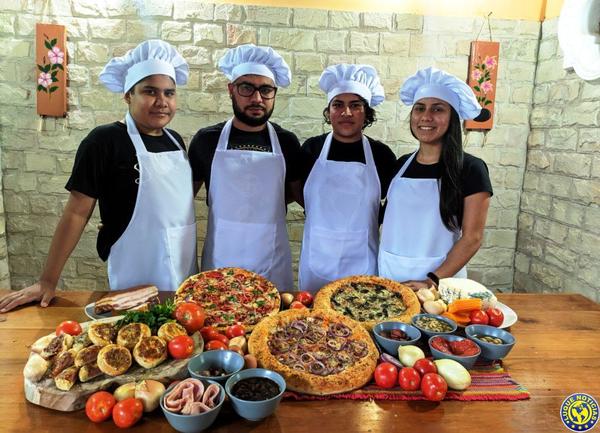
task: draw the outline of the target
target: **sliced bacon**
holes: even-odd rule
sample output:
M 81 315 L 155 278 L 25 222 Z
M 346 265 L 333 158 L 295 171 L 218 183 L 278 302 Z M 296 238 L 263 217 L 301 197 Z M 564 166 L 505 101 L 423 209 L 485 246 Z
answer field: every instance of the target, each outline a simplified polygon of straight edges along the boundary
M 209 385 L 206 389 L 201 381 L 193 378 L 188 378 L 178 383 L 166 397 L 164 401 L 165 408 L 172 412 L 179 413 L 186 415 L 191 415 L 205 412 L 211 410 L 215 405 L 215 399 L 218 397 L 220 390 L 218 386 L 214 384 Z
M 136 308 L 145 303 L 156 303 L 159 301 L 158 294 L 158 288 L 155 286 L 137 286 L 124 290 L 109 293 L 95 303 L 95 314 L 101 314 L 114 311 L 122 311 Z

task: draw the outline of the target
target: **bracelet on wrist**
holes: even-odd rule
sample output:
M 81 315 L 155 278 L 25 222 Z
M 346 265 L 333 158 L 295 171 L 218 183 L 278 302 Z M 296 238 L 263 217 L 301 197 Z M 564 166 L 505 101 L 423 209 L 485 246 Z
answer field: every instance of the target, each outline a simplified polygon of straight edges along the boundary
M 427 275 L 428 278 L 433 282 L 436 287 L 438 287 L 439 283 L 439 278 L 435 273 L 431 272 L 430 271 Z

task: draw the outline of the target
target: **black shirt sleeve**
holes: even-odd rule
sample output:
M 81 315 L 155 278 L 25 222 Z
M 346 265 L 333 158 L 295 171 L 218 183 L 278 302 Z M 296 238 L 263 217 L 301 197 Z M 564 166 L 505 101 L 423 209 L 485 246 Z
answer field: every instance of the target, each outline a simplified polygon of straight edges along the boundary
M 465 153 L 462 175 L 462 182 L 463 196 L 466 197 L 473 194 L 481 192 L 489 192 L 491 197 L 493 193 L 488 167 L 485 162 L 481 159 L 469 154 Z
M 277 134 L 286 166 L 286 182 L 291 182 L 300 180 L 301 176 L 301 166 L 300 143 L 297 137 L 293 132 L 286 130 L 275 124 L 273 124 L 275 130 Z

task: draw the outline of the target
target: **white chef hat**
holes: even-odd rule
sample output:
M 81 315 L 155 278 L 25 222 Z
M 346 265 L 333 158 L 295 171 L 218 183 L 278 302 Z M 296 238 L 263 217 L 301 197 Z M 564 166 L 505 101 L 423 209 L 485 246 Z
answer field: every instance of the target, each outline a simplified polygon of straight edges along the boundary
M 446 72 L 432 67 L 428 67 L 419 71 L 405 81 L 402 86 L 400 92 L 400 99 L 407 105 L 412 105 L 422 98 L 431 97 L 437 98 L 445 101 L 451 105 L 456 111 L 461 119 L 474 119 L 480 115 L 482 108 L 478 102 L 472 90 L 466 83 L 455 76 Z
M 350 93 L 357 94 L 366 100 L 369 106 L 373 107 L 381 103 L 385 97 L 384 89 L 380 83 L 376 69 L 369 65 L 343 64 L 336 64 L 326 68 L 321 75 L 319 82 L 319 86 L 327 95 L 328 103 L 336 96 L 343 93 Z
M 117 93 L 126 93 L 139 81 L 151 75 L 161 74 L 171 77 L 177 85 L 182 85 L 187 83 L 189 71 L 187 62 L 172 45 L 161 40 L 148 40 L 141 43 L 121 57 L 116 57 L 109 61 L 99 76 L 100 81 L 111 91 Z
M 289 67 L 283 58 L 275 51 L 270 47 L 255 46 L 254 44 L 245 44 L 228 50 L 226 54 L 219 60 L 218 67 L 232 83 L 241 76 L 250 74 L 264 76 L 272 79 L 277 87 L 287 87 L 291 81 L 291 72 Z

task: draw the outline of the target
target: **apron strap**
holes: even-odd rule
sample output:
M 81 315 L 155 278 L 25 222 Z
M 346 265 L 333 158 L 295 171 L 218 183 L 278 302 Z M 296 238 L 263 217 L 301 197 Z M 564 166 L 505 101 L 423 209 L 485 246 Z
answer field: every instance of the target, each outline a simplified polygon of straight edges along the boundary
M 405 172 L 410 164 L 413 160 L 418 152 L 418 150 L 414 152 L 403 165 L 399 171 L 397 177 L 402 177 Z

